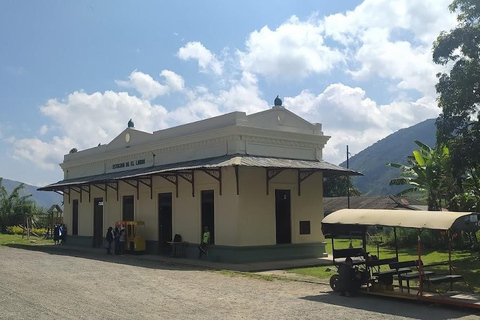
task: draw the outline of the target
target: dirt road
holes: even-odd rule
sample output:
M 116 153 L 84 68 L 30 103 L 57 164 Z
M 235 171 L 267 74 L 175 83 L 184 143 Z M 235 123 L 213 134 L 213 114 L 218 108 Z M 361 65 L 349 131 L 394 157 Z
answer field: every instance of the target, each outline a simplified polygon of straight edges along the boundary
M 447 309 L 414 303 L 368 297 L 347 298 L 332 294 L 328 286 L 311 283 L 279 280 L 269 281 L 241 276 L 231 276 L 214 272 L 162 264 L 156 261 L 139 260 L 132 257 L 77 254 L 77 256 L 61 251 L 55 253 L 6 247 L 0 246 L 0 319 L 203 319 L 401 319 L 409 318 L 422 319 L 478 319 L 461 310 Z

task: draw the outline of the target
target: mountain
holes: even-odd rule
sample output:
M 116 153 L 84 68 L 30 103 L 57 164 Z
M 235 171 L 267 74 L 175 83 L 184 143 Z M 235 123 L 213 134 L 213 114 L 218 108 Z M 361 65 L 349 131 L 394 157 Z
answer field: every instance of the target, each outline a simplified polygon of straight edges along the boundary
M 364 174 L 364 177 L 353 177 L 353 184 L 365 195 L 384 195 L 395 194 L 406 188 L 403 186 L 389 186 L 389 180 L 399 177 L 401 170 L 385 166 L 389 162 L 406 164 L 406 157 L 413 154 L 411 153 L 418 148 L 413 140 L 418 140 L 426 144 L 431 147 L 434 147 L 436 140 L 436 134 L 435 119 L 430 119 L 408 128 L 402 129 L 377 142 L 349 159 L 349 167 Z M 346 161 L 340 165 L 346 167 Z
M 21 192 L 21 196 L 30 194 L 32 195 L 31 199 L 36 202 L 37 207 L 42 207 L 48 209 L 54 204 L 61 205 L 62 201 L 62 196 L 58 194 L 53 192 L 37 191 L 38 186 L 34 186 L 25 184 L 25 188 Z M 17 187 L 21 182 L 11 180 L 7 179 L 3 179 L 2 184 L 6 189 L 9 194 L 11 193 L 13 189 Z

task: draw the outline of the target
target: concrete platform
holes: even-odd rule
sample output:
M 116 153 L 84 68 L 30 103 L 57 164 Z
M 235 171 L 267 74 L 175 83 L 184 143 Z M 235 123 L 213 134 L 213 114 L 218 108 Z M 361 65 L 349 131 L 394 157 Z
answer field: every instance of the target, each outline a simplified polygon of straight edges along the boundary
M 28 247 L 36 247 L 35 250 L 43 251 L 51 253 L 57 252 L 63 254 L 70 252 L 74 255 L 79 256 L 83 255 L 94 258 L 95 256 L 102 257 L 102 259 L 109 257 L 115 258 L 115 260 L 122 259 L 133 259 L 155 261 L 161 263 L 181 265 L 200 268 L 216 270 L 227 270 L 245 272 L 253 272 L 275 270 L 281 270 L 305 267 L 310 267 L 331 265 L 332 261 L 331 257 L 323 258 L 305 259 L 278 261 L 247 263 L 234 263 L 214 262 L 203 260 L 180 258 L 173 258 L 168 256 L 145 254 L 134 255 L 128 254 L 121 256 L 107 255 L 105 249 L 95 248 L 89 248 L 67 245 L 37 245 Z

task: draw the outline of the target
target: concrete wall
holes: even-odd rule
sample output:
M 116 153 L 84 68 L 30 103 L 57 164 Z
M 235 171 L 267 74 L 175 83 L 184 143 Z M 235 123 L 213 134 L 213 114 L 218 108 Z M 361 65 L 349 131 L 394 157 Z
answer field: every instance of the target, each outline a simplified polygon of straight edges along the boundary
M 303 243 L 320 242 L 324 240 L 320 224 L 323 217 L 323 204 L 322 176 L 319 171 L 302 182 L 301 187 L 301 196 L 298 195 L 297 170 L 284 170 L 269 182 L 269 194 L 266 196 L 266 173 L 264 168 L 254 168 L 240 167 L 240 198 L 239 209 L 241 213 L 239 217 L 239 232 L 240 240 L 237 244 L 241 246 L 264 245 L 272 245 L 276 244 L 275 197 L 275 189 L 290 190 L 291 204 L 292 243 Z M 311 235 L 299 235 L 299 221 L 310 221 L 311 229 Z
M 93 198 L 103 198 L 103 229 L 114 226 L 115 222 L 122 220 L 122 204 L 124 196 L 134 195 L 135 220 L 145 221 L 145 235 L 147 240 L 158 241 L 158 193 L 172 193 L 173 223 L 173 234 L 181 234 L 184 240 L 191 243 L 198 243 L 201 236 L 201 190 L 214 190 L 215 222 L 215 239 L 217 245 L 230 246 L 260 246 L 276 244 L 275 217 L 275 189 L 290 189 L 291 203 L 292 243 L 305 243 L 320 242 L 324 240 L 320 228 L 320 222 L 323 217 L 322 194 L 322 175 L 318 172 L 303 181 L 301 188 L 301 196 L 298 197 L 297 170 L 285 170 L 270 181 L 269 195 L 266 195 L 265 168 L 239 167 L 239 195 L 236 194 L 235 168 L 231 167 L 222 168 L 222 196 L 218 181 L 201 171 L 195 171 L 195 197 L 192 197 L 192 184 L 179 177 L 179 198 L 176 197 L 174 185 L 161 177 L 153 177 L 153 198 L 150 198 L 150 189 L 140 183 L 140 199 L 136 198 L 137 190 L 124 182 L 119 183 L 119 202 L 115 190 L 108 188 L 107 200 L 103 191 L 95 187 L 91 188 L 91 202 L 88 201 L 88 196 L 84 191 L 81 203 L 79 200 L 79 236 L 93 236 Z M 71 202 L 65 195 L 65 221 L 70 228 L 72 224 L 72 207 L 73 199 L 81 199 L 77 193 L 72 192 Z M 299 221 L 311 221 L 311 235 L 299 235 Z

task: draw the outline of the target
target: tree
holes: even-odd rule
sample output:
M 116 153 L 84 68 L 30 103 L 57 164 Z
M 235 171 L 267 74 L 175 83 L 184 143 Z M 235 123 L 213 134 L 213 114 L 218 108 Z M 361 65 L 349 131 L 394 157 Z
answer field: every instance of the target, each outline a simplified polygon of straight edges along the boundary
M 25 187 L 23 183 L 19 185 L 9 194 L 6 189 L 2 184 L 3 178 L 0 178 L 0 232 L 5 232 L 8 226 L 16 225 L 23 222 L 24 214 L 30 214 L 35 206 L 34 207 L 34 202 L 29 199 L 32 195 L 31 194 L 22 196 L 20 195 L 20 191 Z
M 350 177 L 341 176 L 337 177 L 328 177 L 324 178 L 323 185 L 323 197 L 334 197 L 347 196 L 347 182 L 349 185 L 350 196 L 361 196 L 361 191 L 354 186 Z
M 452 155 L 452 165 L 458 175 L 467 168 L 478 168 L 480 163 L 480 126 L 479 122 L 480 88 L 480 2 L 476 0 L 454 0 L 449 7 L 450 11 L 457 14 L 457 26 L 448 32 L 442 32 L 437 38 L 433 46 L 433 62 L 442 65 L 452 65 L 451 70 L 445 73 L 439 73 L 436 87 L 439 105 L 442 109 L 442 113 L 437 120 L 437 139 L 439 143 L 448 145 Z
M 442 210 L 442 203 L 448 203 L 450 199 L 454 196 L 452 189 L 453 182 L 451 176 L 449 168 L 449 149 L 446 147 L 438 147 L 434 149 L 419 141 L 414 142 L 420 149 L 413 151 L 413 156 L 407 156 L 407 165 L 395 163 L 387 163 L 387 166 L 393 167 L 402 170 L 400 177 L 390 181 L 389 185 L 405 185 L 410 186 L 398 194 L 402 195 L 415 192 L 425 192 L 427 196 L 428 210 L 437 211 Z

